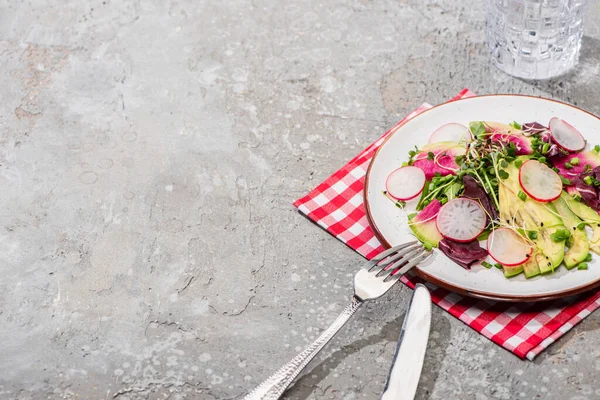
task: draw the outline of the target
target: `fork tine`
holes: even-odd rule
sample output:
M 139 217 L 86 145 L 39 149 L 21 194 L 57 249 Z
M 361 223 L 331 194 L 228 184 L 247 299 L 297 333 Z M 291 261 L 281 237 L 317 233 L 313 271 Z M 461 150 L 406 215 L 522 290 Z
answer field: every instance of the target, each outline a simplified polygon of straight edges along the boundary
M 415 247 L 410 247 L 404 250 L 389 260 L 386 264 L 375 276 L 380 277 L 392 273 L 402 264 L 409 262 L 411 258 L 418 256 L 424 249 L 423 247 L 419 246 L 413 246 Z
M 404 266 L 395 273 L 388 276 L 384 279 L 384 283 L 394 279 L 398 279 L 402 276 L 409 270 L 416 265 L 421 262 L 428 258 L 433 252 L 431 251 L 426 251 L 416 258 L 410 261 Z
M 416 243 L 418 242 L 416 241 L 411 241 L 391 248 L 380 253 L 376 256 L 369 262 L 373 263 L 377 263 L 386 257 L 395 252 L 403 249 Z
M 380 254 L 371 260 L 365 267 L 369 272 L 370 272 L 377 268 L 385 268 L 411 250 L 411 246 L 412 247 L 419 242 L 413 241 L 391 248 Z

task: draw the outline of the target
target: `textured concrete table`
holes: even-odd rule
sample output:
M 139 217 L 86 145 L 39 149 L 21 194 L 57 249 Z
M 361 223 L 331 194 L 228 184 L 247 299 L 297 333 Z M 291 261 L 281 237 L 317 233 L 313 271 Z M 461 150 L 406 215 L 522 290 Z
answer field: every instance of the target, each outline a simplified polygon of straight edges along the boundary
M 351 294 L 351 277 L 363 259 L 297 213 L 291 204 L 421 102 L 440 103 L 466 86 L 478 93 L 526 93 L 561 99 L 600 114 L 600 12 L 596 1 L 590 7 L 580 66 L 565 79 L 535 84 L 511 78 L 491 67 L 483 42 L 483 14 L 480 2 L 394 0 L 390 1 L 114 1 L 25 2 L 4 0 L 0 17 L 0 399 L 218 399 L 237 398 L 261 381 L 329 324 Z M 418 399 L 600 399 L 600 313 L 595 313 L 533 362 L 521 361 L 435 307 L 432 334 Z M 287 395 L 291 399 L 374 399 L 380 394 L 410 291 L 401 287 L 363 309 Z

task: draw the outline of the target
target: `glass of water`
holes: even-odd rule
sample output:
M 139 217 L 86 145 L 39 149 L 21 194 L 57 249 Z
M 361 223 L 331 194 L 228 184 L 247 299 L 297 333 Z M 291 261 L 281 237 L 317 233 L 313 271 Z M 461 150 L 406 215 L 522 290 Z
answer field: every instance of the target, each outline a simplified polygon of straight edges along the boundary
M 586 0 L 486 0 L 486 40 L 496 66 L 510 75 L 527 79 L 548 79 L 565 73 L 577 64 L 583 31 L 583 17 Z

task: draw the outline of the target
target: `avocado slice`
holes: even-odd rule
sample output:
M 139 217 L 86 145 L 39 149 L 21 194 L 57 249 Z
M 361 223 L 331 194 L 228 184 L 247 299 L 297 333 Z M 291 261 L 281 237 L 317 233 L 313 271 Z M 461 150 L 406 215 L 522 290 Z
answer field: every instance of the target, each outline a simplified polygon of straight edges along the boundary
M 583 203 L 577 201 L 567 193 L 563 191 L 560 198 L 565 200 L 565 202 L 572 212 L 575 214 L 593 230 L 592 237 L 589 241 L 589 249 L 595 253 L 600 255 L 600 215 L 595 211 Z
M 539 202 L 527 197 L 525 202 L 518 197 L 518 193 L 521 189 L 518 180 L 519 169 L 512 162 L 504 169 L 509 175 L 508 179 L 503 180 L 499 186 L 499 201 L 501 218 L 508 223 L 514 222 L 528 231 L 534 231 L 538 237 L 533 241 L 537 250 L 536 254 L 529 259 L 534 259 L 541 273 L 553 272 L 562 263 L 564 256 L 564 241 L 556 242 L 552 240 L 551 235 L 560 229 L 565 229 L 560 215 L 552 205 Z M 530 264 L 530 275 L 534 276 L 536 268 Z
M 537 263 L 535 255 L 532 255 L 528 260 L 527 262 L 522 265 L 526 278 L 531 278 L 540 274 L 540 269 Z
M 505 277 L 508 278 L 516 276 L 522 273 L 524 270 L 523 264 L 515 266 L 503 266 L 504 274 Z
M 409 221 L 409 226 L 413 233 L 427 248 L 438 247 L 439 243 L 443 238 L 437 228 L 436 221 L 437 214 L 441 208 L 441 203 L 436 199 L 435 199 L 415 216 Z
M 552 202 L 557 211 L 561 216 L 565 226 L 571 233 L 571 235 L 567 241 L 567 245 L 569 248 L 564 255 L 564 263 L 567 268 L 571 269 L 586 259 L 590 249 L 588 237 L 584 229 L 579 229 L 578 225 L 582 222 L 580 218 L 571 211 L 564 198 L 562 197 Z
M 435 219 L 425 222 L 418 222 L 409 223 L 409 226 L 413 233 L 417 238 L 420 242 L 421 241 L 427 248 L 438 247 L 439 243 L 443 238 L 439 232 L 437 228 Z
M 542 228 L 538 233 L 538 237 L 537 244 L 540 250 L 541 254 L 535 258 L 541 273 L 545 273 L 554 272 L 555 269 L 559 267 L 564 258 L 565 241 L 554 242 L 550 236 L 559 230 L 565 229 L 565 227 L 561 225 L 548 228 Z
M 515 196 L 507 186 L 503 185 L 499 185 L 499 197 L 500 219 L 509 223 L 514 218 L 519 225 L 523 223 L 520 212 L 515 211 L 522 207 L 522 200 Z M 505 277 L 512 277 L 524 272 L 526 277 L 529 278 L 540 274 L 540 270 L 533 254 L 524 264 L 514 267 L 503 266 Z

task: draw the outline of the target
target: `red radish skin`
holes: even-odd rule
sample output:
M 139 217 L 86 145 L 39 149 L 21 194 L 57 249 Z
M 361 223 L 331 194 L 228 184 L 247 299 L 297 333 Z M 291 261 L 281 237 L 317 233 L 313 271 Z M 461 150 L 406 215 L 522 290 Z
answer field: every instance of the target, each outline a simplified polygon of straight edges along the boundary
M 509 228 L 497 228 L 491 232 L 487 240 L 487 249 L 490 256 L 497 262 L 507 267 L 520 265 L 526 262 L 529 258 L 533 248 L 527 244 L 521 237 Z
M 562 181 L 557 173 L 545 165 L 536 160 L 529 160 L 521 165 L 519 172 L 519 183 L 524 192 L 530 197 L 539 202 L 549 202 L 557 199 L 560 195 L 563 188 Z
M 554 116 L 549 123 L 549 127 L 553 141 L 560 147 L 569 152 L 574 152 L 582 150 L 585 147 L 586 143 L 585 139 L 579 131 L 565 121 Z
M 425 173 L 420 168 L 412 166 L 407 166 L 396 169 L 391 173 L 386 180 L 386 192 L 396 200 L 405 201 L 410 200 L 418 196 L 422 192 L 426 182 Z
M 456 123 L 448 123 L 436 129 L 431 135 L 429 139 L 428 143 L 449 142 L 460 142 L 464 140 L 472 140 L 472 136 L 468 128 L 462 124 Z
M 473 200 L 465 198 L 457 198 L 446 203 L 440 210 L 436 221 L 438 230 L 445 238 L 464 243 L 475 240 L 483 231 L 487 223 L 487 215 L 479 203 Z

